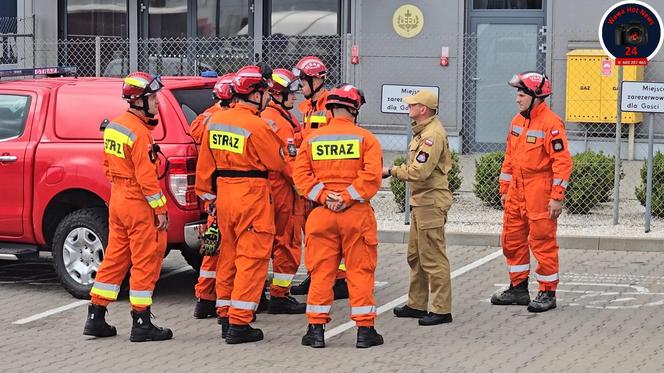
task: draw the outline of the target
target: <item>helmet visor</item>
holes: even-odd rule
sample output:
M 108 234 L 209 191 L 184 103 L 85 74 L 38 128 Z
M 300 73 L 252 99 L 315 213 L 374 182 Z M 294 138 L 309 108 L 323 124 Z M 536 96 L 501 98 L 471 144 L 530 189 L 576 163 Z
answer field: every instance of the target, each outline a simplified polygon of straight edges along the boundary
M 525 86 L 519 74 L 515 74 L 508 82 L 509 85 L 513 87 L 520 88 L 525 88 Z
M 149 83 L 145 89 L 145 93 L 148 94 L 156 93 L 158 91 L 163 88 L 163 84 L 161 81 L 159 76 L 155 76 Z

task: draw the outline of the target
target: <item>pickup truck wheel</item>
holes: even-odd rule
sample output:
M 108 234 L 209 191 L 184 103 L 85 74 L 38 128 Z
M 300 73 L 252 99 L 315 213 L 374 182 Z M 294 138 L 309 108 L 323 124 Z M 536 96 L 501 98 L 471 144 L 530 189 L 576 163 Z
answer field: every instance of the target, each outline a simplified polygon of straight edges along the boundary
M 89 208 L 75 211 L 67 215 L 59 224 L 54 235 L 52 250 L 55 270 L 64 288 L 75 297 L 81 299 L 90 299 L 89 293 L 100 265 L 104 257 L 104 250 L 108 241 L 108 215 L 105 209 Z
M 188 248 L 186 245 L 180 249 L 182 255 L 187 263 L 195 270 L 199 273 L 203 258 L 201 254 L 195 249 Z

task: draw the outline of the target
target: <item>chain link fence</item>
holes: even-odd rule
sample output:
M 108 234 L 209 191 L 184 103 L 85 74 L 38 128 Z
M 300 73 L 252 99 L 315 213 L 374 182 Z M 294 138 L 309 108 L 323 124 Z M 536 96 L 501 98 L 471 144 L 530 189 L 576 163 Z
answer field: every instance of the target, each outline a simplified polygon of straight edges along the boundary
M 647 156 L 647 115 L 624 114 L 620 133 L 622 166 L 619 203 L 619 229 L 613 226 L 617 80 L 615 65 L 606 66 L 605 58 L 594 45 L 562 51 L 545 49 L 552 44 L 549 36 L 536 29 L 517 35 L 499 30 L 441 37 L 421 37 L 407 50 L 395 46 L 394 35 L 294 36 L 277 35 L 256 39 L 246 37 L 177 39 L 149 39 L 132 42 L 126 39 L 102 37 L 73 37 L 67 40 L 33 43 L 31 38 L 14 36 L 10 43 L 13 59 L 6 56 L 3 64 L 24 67 L 76 65 L 80 76 L 123 76 L 135 68 L 162 75 L 197 75 L 206 70 L 213 70 L 221 75 L 258 60 L 264 60 L 273 66 L 290 68 L 304 55 L 319 55 L 329 68 L 328 86 L 347 81 L 365 90 L 367 101 L 358 120 L 378 136 L 383 147 L 385 166 L 404 160 L 411 134 L 408 115 L 382 109 L 382 84 L 392 84 L 440 87 L 440 108 L 439 115 L 447 130 L 450 147 L 455 153 L 455 171 L 451 178 L 456 200 L 448 219 L 448 227 L 455 230 L 499 232 L 502 225 L 502 211 L 497 203 L 498 177 L 510 120 L 516 114 L 515 91 L 506 83 L 516 71 L 547 71 L 553 82 L 553 95 L 546 101 L 566 123 L 570 150 L 575 158 L 575 172 L 571 180 L 564 212 L 559 221 L 559 226 L 579 234 L 616 234 L 643 231 L 644 199 L 644 160 Z M 404 183 L 387 178 L 373 202 L 381 229 L 401 230 L 408 221 L 407 191 Z M 656 217 L 652 226 L 654 231 L 662 231 L 664 210 L 664 155 L 655 159 L 653 212 Z M 664 71 L 653 66 L 625 68 L 625 80 L 663 81 Z M 664 118 L 655 116 L 655 150 L 664 150 Z M 440 45 L 449 46 L 449 67 L 440 66 Z M 353 45 L 361 46 L 358 63 L 351 63 Z M 576 34 L 556 38 L 570 40 L 582 38 Z
M 33 41 L 35 21 L 34 17 L 23 18 L 9 17 L 0 17 L 0 66 L 8 66 L 17 67 L 24 66 L 34 53 L 33 49 L 34 45 Z

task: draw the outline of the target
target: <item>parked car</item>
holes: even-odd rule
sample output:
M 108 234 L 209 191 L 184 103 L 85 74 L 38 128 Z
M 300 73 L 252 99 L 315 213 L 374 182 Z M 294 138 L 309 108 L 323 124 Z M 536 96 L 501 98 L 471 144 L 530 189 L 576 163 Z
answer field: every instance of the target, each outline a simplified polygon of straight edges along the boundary
M 147 72 L 166 76 L 170 75 L 179 76 L 190 74 L 196 74 L 203 71 L 214 70 L 213 67 L 203 62 L 195 61 L 195 66 L 185 57 L 164 57 L 150 56 L 148 59 L 148 66 L 143 67 Z M 110 77 L 121 77 L 126 76 L 129 72 L 129 63 L 128 59 L 117 58 L 112 60 L 108 63 L 103 71 L 103 76 Z M 189 71 L 194 67 L 196 71 Z
M 87 298 L 102 259 L 108 238 L 108 202 L 110 195 L 110 184 L 103 172 L 103 146 L 100 125 L 105 118 L 112 119 L 127 109 L 127 104 L 120 96 L 122 80 L 115 78 L 43 78 L 0 82 L 0 209 L 0 259 L 20 259 L 35 255 L 44 250 L 52 251 L 54 266 L 64 288 L 77 298 Z M 185 224 L 201 219 L 203 212 L 194 191 L 197 148 L 186 130 L 194 117 L 212 104 L 211 92 L 215 79 L 195 77 L 163 77 L 165 88 L 159 92 L 159 125 L 153 133 L 163 153 L 161 187 L 167 197 L 169 218 L 168 249 L 179 249 L 188 263 L 197 268 L 201 260 L 196 247 L 187 247 L 185 234 L 195 235 L 195 226 L 188 226 L 186 233 Z

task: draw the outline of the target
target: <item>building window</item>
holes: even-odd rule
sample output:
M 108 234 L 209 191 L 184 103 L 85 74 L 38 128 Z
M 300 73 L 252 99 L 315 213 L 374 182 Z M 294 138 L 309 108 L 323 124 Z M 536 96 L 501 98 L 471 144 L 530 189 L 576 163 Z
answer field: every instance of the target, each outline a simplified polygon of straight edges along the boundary
M 270 32 L 272 35 L 277 34 L 292 36 L 335 35 L 339 35 L 339 16 L 340 0 L 311 0 L 307 1 L 289 0 L 271 0 L 271 20 L 270 24 L 271 28 Z
M 473 9 L 542 9 L 542 0 L 473 0 Z
M 66 38 L 81 36 L 104 36 L 127 37 L 128 32 L 127 27 L 127 0 L 66 0 Z
M 248 35 L 251 33 L 249 29 L 249 0 L 197 0 L 197 32 L 199 37 L 231 37 L 241 35 Z
M 187 37 L 187 23 L 188 19 L 187 12 L 188 11 L 187 0 L 150 0 L 148 9 L 149 19 L 149 38 L 180 38 Z

